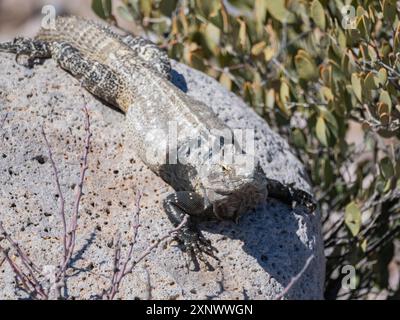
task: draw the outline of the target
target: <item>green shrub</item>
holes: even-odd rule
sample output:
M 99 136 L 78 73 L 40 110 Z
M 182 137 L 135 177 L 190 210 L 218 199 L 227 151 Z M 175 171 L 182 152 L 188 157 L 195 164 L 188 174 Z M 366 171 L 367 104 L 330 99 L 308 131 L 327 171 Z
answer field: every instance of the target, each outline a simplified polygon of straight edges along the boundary
M 394 245 L 400 234 L 400 158 L 399 140 L 400 136 L 400 34 L 399 11 L 395 0 L 371 1 L 232 0 L 228 1 L 176 0 L 125 0 L 123 5 L 115 8 L 116 18 L 111 13 L 111 1 L 94 0 L 92 6 L 98 15 L 115 23 L 121 18 L 130 21 L 167 50 L 171 57 L 198 69 L 216 78 L 226 87 L 241 96 L 273 127 L 288 138 L 309 170 L 322 213 L 327 260 L 326 297 L 330 299 L 343 298 L 370 298 L 379 293 L 384 293 L 387 298 L 400 297 L 400 289 L 390 288 L 388 266 L 394 255 Z M 356 290 L 345 291 L 341 284 L 345 274 L 340 271 L 345 264 L 356 268 Z

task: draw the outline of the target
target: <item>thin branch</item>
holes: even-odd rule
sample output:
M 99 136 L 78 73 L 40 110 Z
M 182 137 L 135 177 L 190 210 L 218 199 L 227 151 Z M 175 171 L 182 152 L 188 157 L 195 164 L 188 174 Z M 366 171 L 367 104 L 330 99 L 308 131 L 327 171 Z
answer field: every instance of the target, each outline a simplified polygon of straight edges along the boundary
M 9 257 L 9 249 L 5 249 L 0 246 L 0 251 L 4 254 L 5 258 L 13 270 L 16 277 L 20 280 L 25 291 L 34 297 L 38 297 L 42 299 L 48 299 L 53 297 L 62 298 L 61 288 L 65 288 L 65 276 L 66 270 L 69 264 L 74 251 L 78 217 L 81 198 L 83 194 L 83 186 L 86 172 L 88 168 L 88 157 L 90 146 L 90 140 L 91 136 L 89 116 L 87 109 L 85 105 L 84 110 L 86 119 L 85 124 L 86 137 L 85 142 L 85 149 L 83 153 L 80 178 L 71 223 L 71 227 L 68 231 L 65 212 L 65 200 L 62 193 L 58 172 L 53 156 L 52 151 L 43 127 L 42 128 L 42 134 L 44 138 L 55 177 L 58 192 L 61 200 L 60 215 L 63 225 L 63 237 L 64 255 L 63 260 L 58 267 L 60 271 L 55 274 L 55 283 L 52 283 L 49 289 L 44 290 L 37 276 L 44 276 L 43 271 L 37 266 L 33 262 L 24 252 L 20 247 L 5 230 L 0 221 L 0 232 L 10 244 L 13 249 L 17 252 L 22 264 L 28 272 L 27 274 Z M 52 289 L 56 289 L 55 296 L 53 293 Z
M 140 226 L 139 223 L 140 208 L 140 203 L 142 196 L 142 191 L 138 191 L 136 196 L 135 207 L 132 216 L 132 227 L 131 225 L 132 238 L 128 252 L 127 256 L 124 263 L 121 263 L 121 245 L 120 236 L 117 237 L 116 248 L 114 258 L 114 271 L 112 279 L 112 284 L 107 295 L 108 299 L 112 300 L 118 292 L 122 279 L 126 275 L 125 273 L 128 265 L 132 259 L 134 250 L 134 246 L 137 242 L 137 238 L 138 230 Z
M 136 236 L 139 225 L 134 223 L 132 228 L 134 231 L 133 240 L 131 243 L 129 252 L 126 260 L 122 268 L 119 268 L 118 265 L 114 265 L 114 274 L 113 274 L 111 287 L 103 293 L 103 299 L 113 300 L 118 291 L 119 287 L 124 277 L 131 273 L 136 266 L 156 248 L 161 243 L 183 228 L 187 224 L 188 216 L 186 216 L 180 224 L 175 228 L 169 231 L 162 237 L 157 240 L 143 252 L 137 260 L 132 261 L 133 251 L 133 247 L 136 242 Z M 119 250 L 120 244 L 118 244 L 116 250 L 116 255 L 119 254 Z M 114 263 L 120 264 L 120 259 L 116 258 Z M 140 201 L 140 197 L 138 197 L 137 200 L 136 210 L 138 210 L 138 201 Z M 138 218 L 140 210 L 135 212 L 138 212 L 133 216 Z M 127 267 L 129 263 L 131 266 Z M 119 275 L 115 275 L 116 272 Z
M 14 271 L 16 275 L 21 281 L 25 287 L 29 283 L 33 290 L 30 290 L 38 294 L 43 297 L 47 296 L 37 277 L 36 276 L 35 272 L 40 274 L 39 268 L 35 265 L 32 261 L 23 251 L 20 247 L 9 235 L 4 228 L 0 221 L 0 232 L 17 252 L 21 261 L 23 265 L 28 271 L 28 275 L 23 272 L 17 265 L 9 256 L 8 251 L 1 247 L 0 246 L 0 251 L 2 251 L 6 258 L 6 259 Z
M 39 273 L 40 275 L 40 270 L 33 262 L 23 251 L 20 247 L 10 236 L 6 231 L 4 228 L 2 223 L 0 221 L 0 232 L 17 252 L 20 258 L 22 263 L 24 266 L 28 271 L 31 281 L 32 285 L 36 288 L 38 292 L 44 294 L 43 288 L 42 288 L 38 279 L 37 278 L 35 273 Z
M 280 294 L 277 295 L 274 300 L 281 300 L 291 289 L 299 280 L 303 275 L 309 266 L 311 262 L 314 258 L 315 257 L 313 253 L 307 260 L 300 272 L 299 272 L 296 276 L 292 277 L 289 283 Z
M 59 177 L 58 172 L 53 156 L 52 150 L 47 138 L 44 128 L 44 126 L 42 126 L 42 134 L 46 144 L 51 165 L 54 173 L 58 194 L 60 198 L 60 209 L 59 214 L 61 218 L 62 222 L 63 230 L 63 243 L 64 259 L 63 261 L 65 262 L 67 258 L 67 241 L 66 243 L 67 235 L 67 228 L 65 212 L 65 199 L 62 192 Z
M 31 280 L 29 276 L 22 271 L 14 261 L 10 258 L 9 253 L 9 249 L 4 249 L 4 248 L 0 246 L 0 250 L 4 255 L 5 259 L 9 264 L 13 271 L 16 277 L 22 284 L 23 288 L 31 297 L 36 298 L 34 297 L 39 296 L 43 299 L 47 299 L 47 296 L 40 286 L 38 286 Z
M 66 244 L 67 251 L 66 258 L 61 266 L 58 276 L 65 273 L 74 251 L 75 245 L 77 225 L 79 215 L 79 211 L 81 199 L 83 194 L 83 189 L 86 172 L 88 168 L 88 156 L 90 148 L 90 141 L 92 134 L 90 128 L 90 121 L 87 107 L 85 105 L 83 109 L 85 116 L 85 128 L 86 134 L 84 150 L 83 154 L 79 181 L 75 199 L 75 203 L 71 220 L 71 225 L 69 230 L 67 231 Z
M 128 274 L 132 272 L 133 268 L 147 256 L 162 242 L 170 237 L 174 234 L 181 230 L 187 223 L 188 219 L 188 216 L 185 216 L 185 217 L 181 223 L 175 228 L 166 233 L 164 236 L 159 239 L 152 245 L 145 250 L 142 254 L 132 265 L 126 272 L 126 274 Z

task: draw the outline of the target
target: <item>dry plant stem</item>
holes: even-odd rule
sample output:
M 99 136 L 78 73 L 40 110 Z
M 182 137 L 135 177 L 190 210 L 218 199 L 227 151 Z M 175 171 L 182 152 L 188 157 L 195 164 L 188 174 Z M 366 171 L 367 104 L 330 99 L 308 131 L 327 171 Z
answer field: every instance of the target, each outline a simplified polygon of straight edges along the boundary
M 316 256 L 312 255 L 306 260 L 306 262 L 303 267 L 300 271 L 296 276 L 292 277 L 289 283 L 280 294 L 275 297 L 274 300 L 281 300 L 291 289 L 299 280 L 303 275 L 309 266 L 311 262 L 314 258 Z
M 76 194 L 74 207 L 69 230 L 67 228 L 65 243 L 66 241 L 66 255 L 60 269 L 60 274 L 57 276 L 65 275 L 66 270 L 74 252 L 76 236 L 77 224 L 78 221 L 80 204 L 83 193 L 83 188 L 85 176 L 86 172 L 88 168 L 88 157 L 90 146 L 90 140 L 92 134 L 90 130 L 90 121 L 88 111 L 86 105 L 83 109 L 85 116 L 85 128 L 86 134 L 84 150 L 82 158 L 82 162 L 81 166 L 80 177 L 78 187 Z M 63 215 L 64 215 L 63 219 L 65 219 L 65 211 Z
M 118 239 L 117 246 L 114 263 L 114 268 L 115 272 L 113 276 L 112 287 L 110 294 L 110 298 L 113 299 L 115 295 L 118 291 L 121 281 L 125 274 L 128 264 L 131 260 L 133 255 L 134 247 L 137 240 L 137 236 L 139 227 L 140 203 L 142 195 L 141 191 L 137 193 L 135 204 L 135 209 L 133 213 L 132 234 L 132 239 L 130 243 L 130 247 L 125 262 L 121 265 L 121 244 L 120 239 Z
M 88 157 L 90 146 L 90 140 L 91 136 L 89 114 L 86 106 L 84 107 L 85 119 L 85 130 L 86 132 L 85 147 L 82 158 L 80 177 L 78 188 L 75 199 L 75 203 L 72 218 L 71 225 L 69 231 L 67 225 L 65 211 L 65 199 L 62 192 L 57 168 L 54 160 L 52 150 L 42 125 L 42 134 L 44 138 L 53 170 L 60 199 L 60 216 L 62 220 L 63 228 L 63 243 L 64 255 L 62 263 L 60 263 L 58 272 L 55 278 L 55 286 L 45 291 L 38 278 L 37 275 L 42 275 L 40 268 L 34 264 L 32 260 L 28 257 L 20 247 L 5 230 L 0 221 L 0 232 L 18 254 L 21 261 L 27 272 L 26 274 L 9 256 L 9 251 L 0 246 L 0 250 L 4 255 L 5 259 L 11 267 L 16 277 L 20 280 L 25 291 L 30 294 L 33 298 L 48 299 L 52 289 L 56 289 L 56 293 L 55 297 L 62 298 L 61 289 L 65 287 L 65 276 L 66 270 L 69 264 L 74 251 L 76 236 L 77 225 L 80 203 L 83 193 L 83 186 L 86 172 L 88 168 Z M 0 129 L 2 128 L 7 117 L 7 113 L 4 118 L 0 123 Z
M 63 244 L 64 258 L 63 262 L 65 262 L 67 258 L 67 228 L 65 212 L 65 199 L 62 192 L 57 168 L 54 160 L 52 150 L 49 143 L 43 126 L 42 127 L 42 135 L 45 141 L 50 161 L 55 177 L 56 184 L 58 193 L 60 198 L 60 210 L 59 214 L 61 218 L 62 222 L 63 230 Z
M 0 223 L 0 232 L 17 252 L 23 264 L 28 271 L 29 276 L 27 278 L 31 284 L 36 290 L 42 294 L 44 294 L 43 288 L 41 286 L 35 274 L 35 272 L 40 274 L 40 270 L 33 262 L 23 251 L 20 247 L 10 236 L 5 230 L 1 222 Z M 4 250 L 2 250 L 6 255 L 7 258 L 8 256 Z M 22 272 L 21 273 L 22 275 L 26 275 Z M 18 269 L 17 265 L 16 268 Z
M 0 249 L 3 253 L 7 262 L 8 262 L 12 269 L 16 277 L 16 278 L 20 280 L 25 291 L 29 293 L 34 299 L 36 295 L 41 297 L 41 293 L 38 292 L 35 285 L 29 278 L 18 266 L 9 256 L 8 251 L 1 247 L 0 248 Z
M 103 296 L 104 299 L 113 300 L 118 292 L 121 283 L 124 277 L 132 272 L 135 267 L 139 263 L 155 249 L 161 243 L 183 228 L 187 222 L 188 218 L 189 217 L 185 217 L 181 223 L 175 228 L 169 231 L 162 237 L 157 240 L 143 252 L 137 260 L 132 261 L 133 251 L 133 247 L 135 244 L 139 226 L 140 203 L 141 193 L 139 193 L 136 200 L 136 206 L 134 214 L 134 222 L 132 226 L 133 236 L 127 258 L 121 268 L 118 267 L 121 265 L 120 260 L 120 250 L 121 246 L 120 242 L 117 243 L 114 264 L 114 272 L 112 280 L 111 288 L 107 290 Z M 130 265 L 128 268 L 128 263 Z
M 187 223 L 188 219 L 188 216 L 185 216 L 185 217 L 178 227 L 175 228 L 171 230 L 162 237 L 157 240 L 154 244 L 147 248 L 137 260 L 133 262 L 133 263 L 130 268 L 126 270 L 125 274 L 127 274 L 131 273 L 134 267 L 140 262 L 148 255 L 162 242 L 170 237 L 175 233 L 182 229 Z
M 25 290 L 33 296 L 37 295 L 46 300 L 47 296 L 44 290 L 40 283 L 35 274 L 36 270 L 39 270 L 30 259 L 20 248 L 18 244 L 10 237 L 3 227 L 2 223 L 0 223 L 0 232 L 7 240 L 11 245 L 18 253 L 21 260 L 23 264 L 28 271 L 28 274 L 24 273 L 13 260 L 9 257 L 8 250 L 7 250 L 0 246 L 0 250 L 4 255 L 9 264 L 17 277 L 21 282 Z

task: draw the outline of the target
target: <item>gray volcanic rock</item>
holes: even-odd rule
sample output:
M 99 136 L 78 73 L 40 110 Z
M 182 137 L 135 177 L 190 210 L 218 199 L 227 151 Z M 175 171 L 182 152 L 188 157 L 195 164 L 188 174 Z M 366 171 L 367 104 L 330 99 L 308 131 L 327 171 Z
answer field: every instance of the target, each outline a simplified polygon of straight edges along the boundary
M 141 206 L 139 237 L 135 249 L 135 256 L 139 256 L 148 246 L 172 228 L 162 208 L 162 200 L 172 189 L 146 167 L 137 157 L 124 130 L 124 115 L 100 102 L 82 88 L 77 81 L 49 60 L 30 71 L 16 64 L 13 55 L 0 54 L 0 122 L 7 115 L 4 125 L 0 132 L 0 218 L 5 227 L 40 266 L 53 265 L 62 258 L 62 246 L 60 240 L 62 229 L 58 213 L 59 203 L 53 174 L 41 130 L 44 125 L 60 173 L 61 187 L 66 199 L 68 216 L 72 212 L 74 196 L 78 180 L 85 133 L 82 106 L 87 105 L 89 109 L 93 135 L 89 158 L 89 168 L 85 183 L 80 213 L 77 244 L 72 268 L 68 274 L 68 294 L 81 299 L 93 298 L 108 286 L 113 264 L 113 244 L 117 231 L 121 233 L 123 242 L 129 244 L 129 228 L 137 190 L 144 190 Z M 214 270 L 194 271 L 187 263 L 185 256 L 172 240 L 162 244 L 125 279 L 118 297 L 124 299 L 207 299 L 271 299 L 281 292 L 301 269 L 310 255 L 315 257 L 304 274 L 288 293 L 288 299 L 322 299 L 325 266 L 319 214 L 309 215 L 298 208 L 294 210 L 276 200 L 271 201 L 242 217 L 238 223 L 208 221 L 200 225 L 204 234 L 218 250 L 219 262 L 209 259 Z M 232 128 L 255 128 L 257 154 L 267 175 L 286 182 L 293 182 L 299 187 L 310 190 L 303 167 L 293 154 L 285 141 L 270 129 L 266 123 L 240 99 L 207 76 L 184 65 L 174 62 L 173 82 L 190 95 L 208 104 Z M 15 288 L 15 279 L 7 262 L 0 255 L 0 299 L 25 298 L 26 294 Z M 7 246 L 6 242 L 0 238 L 0 245 Z

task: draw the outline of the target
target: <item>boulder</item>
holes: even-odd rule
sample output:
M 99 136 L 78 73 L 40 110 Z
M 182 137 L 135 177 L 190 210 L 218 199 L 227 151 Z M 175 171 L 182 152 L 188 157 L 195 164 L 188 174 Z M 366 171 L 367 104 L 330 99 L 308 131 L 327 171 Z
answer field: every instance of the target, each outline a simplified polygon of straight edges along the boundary
M 0 58 L 0 120 L 6 118 L 0 133 L 0 219 L 6 229 L 36 263 L 42 266 L 58 264 L 62 256 L 62 227 L 59 215 L 59 198 L 51 165 L 41 130 L 43 126 L 51 146 L 60 177 L 61 187 L 66 200 L 67 217 L 71 216 L 80 170 L 80 160 L 84 145 L 84 104 L 89 108 L 92 137 L 89 159 L 89 169 L 85 180 L 79 220 L 77 243 L 72 265 L 68 273 L 68 295 L 80 299 L 92 299 L 110 284 L 116 234 L 120 232 L 125 256 L 130 239 L 130 227 L 136 192 L 142 190 L 139 234 L 134 253 L 136 258 L 148 247 L 173 228 L 162 207 L 163 198 L 174 190 L 150 171 L 137 157 L 125 131 L 124 114 L 102 103 L 81 87 L 78 81 L 50 60 L 31 69 L 26 69 L 16 63 L 13 55 L 1 53 Z M 219 261 L 209 259 L 212 268 L 193 269 L 176 243 L 170 239 L 162 243 L 124 279 L 118 297 L 122 299 L 274 299 L 302 269 L 310 255 L 315 256 L 304 273 L 286 295 L 287 299 L 322 299 L 325 264 L 319 212 L 310 215 L 300 208 L 294 209 L 272 198 L 267 203 L 243 216 L 237 224 L 226 221 L 208 221 L 200 224 L 201 230 L 217 249 Z M 188 94 L 212 107 L 218 116 L 232 128 L 255 129 L 256 153 L 268 177 L 291 183 L 305 190 L 311 190 L 303 167 L 284 139 L 270 129 L 266 122 L 236 96 L 211 78 L 182 64 L 173 61 L 173 82 Z M 9 264 L 0 255 L 0 299 L 26 298 L 26 293 L 16 288 L 15 278 Z M 7 243 L 0 237 L 0 244 L 5 247 Z

